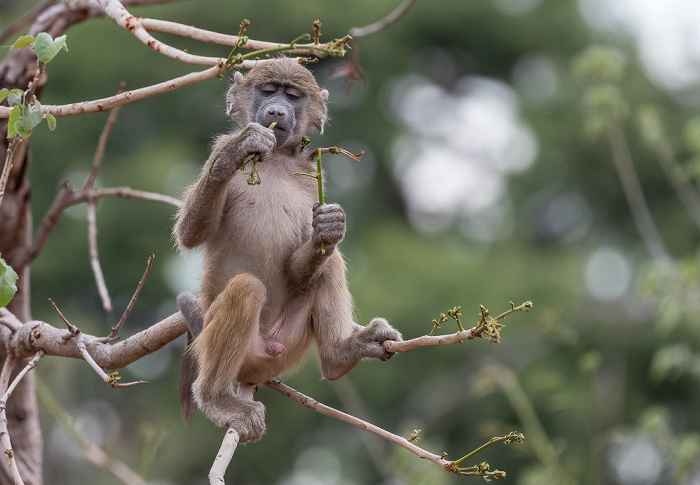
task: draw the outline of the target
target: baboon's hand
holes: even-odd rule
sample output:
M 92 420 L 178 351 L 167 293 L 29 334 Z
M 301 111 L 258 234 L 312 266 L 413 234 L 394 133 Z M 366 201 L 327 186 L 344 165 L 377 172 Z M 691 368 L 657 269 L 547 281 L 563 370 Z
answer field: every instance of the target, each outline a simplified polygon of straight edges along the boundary
M 226 180 L 232 177 L 249 159 L 258 153 L 260 162 L 269 157 L 276 147 L 276 139 L 272 130 L 256 123 L 249 123 L 240 133 L 229 141 L 218 153 L 212 167 L 211 172 L 212 177 L 218 180 Z
M 345 213 L 339 204 L 328 204 L 320 205 L 316 203 L 313 209 L 313 216 L 312 225 L 314 230 L 313 237 L 314 242 L 319 249 L 322 243 L 325 243 L 327 252 L 344 239 L 346 228 L 346 220 Z
M 356 340 L 354 349 L 361 357 L 374 357 L 383 360 L 387 360 L 395 354 L 387 352 L 383 347 L 383 343 L 388 340 L 399 342 L 403 340 L 402 335 L 395 329 L 383 318 L 377 317 L 372 320 L 369 325 L 356 335 Z
M 273 152 L 276 147 L 276 138 L 272 130 L 257 123 L 249 123 L 242 131 L 239 136 L 241 141 L 241 149 L 243 156 L 243 160 L 241 164 L 250 157 L 259 154 L 261 161 L 268 157 Z

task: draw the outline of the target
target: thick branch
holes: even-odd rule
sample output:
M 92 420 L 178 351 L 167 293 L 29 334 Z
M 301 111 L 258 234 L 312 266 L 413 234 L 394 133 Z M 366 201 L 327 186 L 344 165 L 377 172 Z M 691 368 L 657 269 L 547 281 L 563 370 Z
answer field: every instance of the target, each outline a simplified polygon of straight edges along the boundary
M 190 73 L 171 80 L 142 88 L 126 91 L 106 98 L 63 105 L 42 105 L 42 113 L 51 114 L 56 117 L 61 117 L 82 114 L 101 112 L 129 103 L 174 90 L 189 85 L 213 79 L 222 75 L 227 69 L 222 65 L 217 65 L 203 71 Z M 11 108 L 0 106 L 0 118 L 9 118 Z M 255 62 L 250 62 L 246 67 L 251 67 Z
M 156 351 L 185 333 L 187 329 L 187 323 L 182 313 L 178 312 L 132 336 L 113 345 L 104 343 L 102 338 L 84 334 L 83 338 L 86 348 L 97 365 L 104 369 L 115 369 L 124 367 L 147 355 Z M 29 357 L 41 349 L 48 355 L 67 357 L 83 359 L 78 344 L 69 330 L 59 329 L 41 321 L 30 321 L 23 324 L 19 330 L 13 333 L 5 344 L 17 357 Z M 6 309 L 0 312 L 0 324 L 9 325 L 13 323 L 11 315 Z

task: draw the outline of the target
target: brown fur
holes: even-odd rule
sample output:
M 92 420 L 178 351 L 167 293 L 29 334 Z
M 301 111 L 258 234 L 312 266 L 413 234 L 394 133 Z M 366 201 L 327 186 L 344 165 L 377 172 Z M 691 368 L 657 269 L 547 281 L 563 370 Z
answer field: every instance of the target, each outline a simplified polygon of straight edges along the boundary
M 401 340 L 401 336 L 382 319 L 375 319 L 367 328 L 353 323 L 352 300 L 346 282 L 344 261 L 336 246 L 344 238 L 345 215 L 337 204 L 318 206 L 316 180 L 292 175 L 296 172 L 314 173 L 315 163 L 299 151 L 298 142 L 309 129 L 322 130 L 326 115 L 325 101 L 328 92 L 321 91 L 309 71 L 287 58 L 258 66 L 244 77 L 238 74 L 227 98 L 227 110 L 238 118 L 241 130 L 218 138 L 197 182 L 188 189 L 174 229 L 181 249 L 203 245 L 205 265 L 198 306 L 203 317 L 203 330 L 188 348 L 186 358 L 198 364 L 196 373 L 183 368 L 183 395 L 187 399 L 188 379 L 198 375 L 192 387 L 196 403 L 215 424 L 238 428 L 242 441 L 259 439 L 264 431 L 264 409 L 260 403 L 241 400 L 235 393 L 235 383 L 262 383 L 301 363 L 312 340 L 317 342 L 323 375 L 332 380 L 341 377 L 364 357 L 389 358 L 380 344 L 386 339 Z M 258 170 L 263 184 L 250 187 L 238 168 L 255 153 L 261 154 Z M 273 131 L 253 122 L 274 114 L 284 129 Z M 280 86 L 273 96 L 260 89 L 266 85 Z M 321 243 L 328 244 L 325 254 L 321 250 Z M 289 86 L 298 91 L 288 96 Z

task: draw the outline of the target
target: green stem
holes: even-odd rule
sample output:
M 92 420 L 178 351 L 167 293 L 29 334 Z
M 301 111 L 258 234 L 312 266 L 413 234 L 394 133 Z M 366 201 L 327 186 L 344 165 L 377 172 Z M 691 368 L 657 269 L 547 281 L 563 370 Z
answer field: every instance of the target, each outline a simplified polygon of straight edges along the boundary
M 323 185 L 322 176 L 321 152 L 321 147 L 318 150 L 318 156 L 316 160 L 317 164 L 317 180 L 318 184 L 319 204 L 324 205 Z
M 532 301 L 527 301 L 517 307 L 514 306 L 513 302 L 510 302 L 511 306 L 511 309 L 506 311 L 494 318 L 495 321 L 498 321 L 513 313 L 517 311 L 522 311 L 527 312 L 532 306 Z
M 321 152 L 321 147 L 318 150 L 318 156 L 316 160 L 317 164 L 317 174 L 316 176 L 318 185 L 319 203 L 320 205 L 324 205 L 323 184 L 322 175 Z M 325 242 L 322 242 L 321 247 L 322 253 L 325 253 L 327 249 L 327 246 Z
M 459 459 L 454 461 L 454 465 L 458 465 L 464 461 L 474 456 L 494 444 L 513 440 L 510 436 L 504 436 L 502 437 L 494 437 L 488 442 L 482 445 L 473 451 L 463 457 Z

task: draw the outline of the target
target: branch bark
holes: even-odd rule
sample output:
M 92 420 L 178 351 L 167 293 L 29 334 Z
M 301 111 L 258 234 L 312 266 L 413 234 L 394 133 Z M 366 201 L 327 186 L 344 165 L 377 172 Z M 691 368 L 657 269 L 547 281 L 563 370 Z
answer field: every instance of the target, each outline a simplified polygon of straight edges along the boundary
M 104 369 L 112 370 L 124 367 L 147 355 L 156 351 L 185 333 L 187 329 L 186 319 L 179 311 L 146 329 L 114 344 L 105 343 L 104 338 L 84 334 L 82 339 L 87 350 L 97 365 Z M 79 360 L 83 358 L 78 344 L 69 330 L 57 328 L 45 322 L 32 320 L 24 323 L 13 332 L 2 333 L 2 339 L 7 347 L 17 356 L 21 358 L 29 357 L 41 350 L 47 355 L 75 358 Z M 6 327 L 16 328 L 17 318 L 5 308 L 0 308 L 0 323 Z

